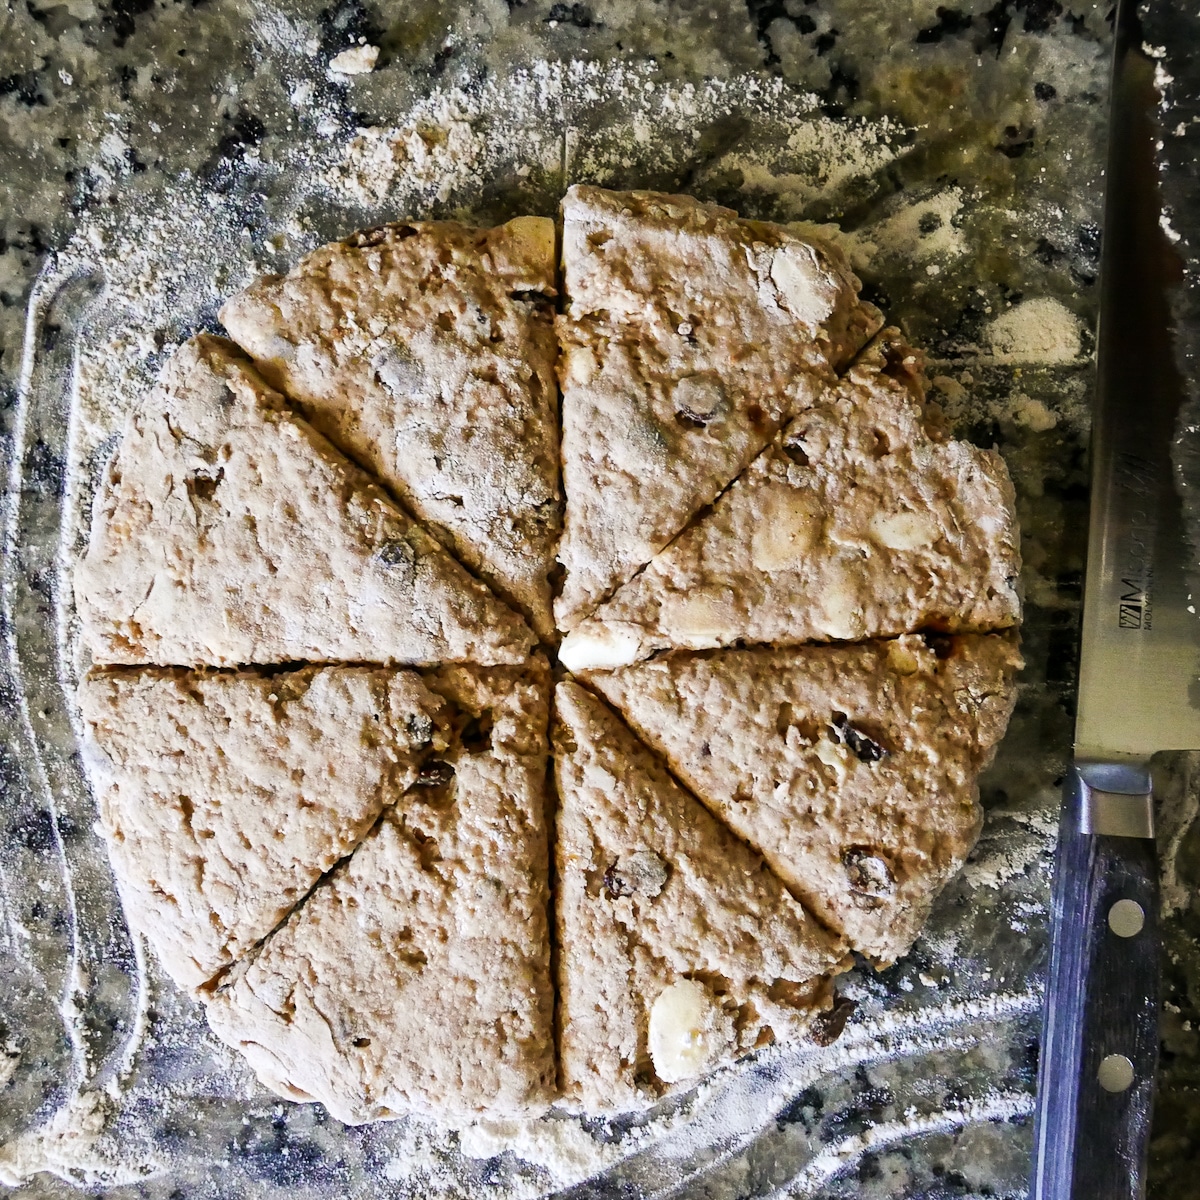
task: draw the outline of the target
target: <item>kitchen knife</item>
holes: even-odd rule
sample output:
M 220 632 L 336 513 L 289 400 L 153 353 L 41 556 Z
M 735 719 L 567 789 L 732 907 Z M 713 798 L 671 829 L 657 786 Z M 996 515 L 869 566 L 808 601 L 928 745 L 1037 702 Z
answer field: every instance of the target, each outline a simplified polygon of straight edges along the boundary
M 1097 392 L 1092 425 L 1092 486 L 1074 758 L 1065 782 L 1052 899 L 1052 939 L 1039 1067 L 1031 1196 L 1036 1200 L 1121 1200 L 1144 1196 L 1152 1099 L 1159 1040 L 1158 887 L 1150 758 L 1157 751 L 1200 748 L 1200 624 L 1185 579 L 1196 553 L 1187 543 L 1170 454 L 1184 389 L 1173 357 L 1169 299 L 1182 271 L 1160 226 L 1160 203 L 1155 170 L 1154 65 L 1143 51 L 1136 4 L 1123 0 L 1117 4 L 1101 269 Z

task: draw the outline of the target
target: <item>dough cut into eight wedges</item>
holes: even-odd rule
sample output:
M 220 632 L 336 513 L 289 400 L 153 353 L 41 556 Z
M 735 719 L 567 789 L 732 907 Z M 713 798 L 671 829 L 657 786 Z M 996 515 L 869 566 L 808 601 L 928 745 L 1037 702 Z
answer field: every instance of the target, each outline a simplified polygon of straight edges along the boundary
M 243 1053 L 267 1087 L 354 1124 L 413 1112 L 453 1119 L 536 1114 L 555 1102 L 590 1113 L 642 1107 L 738 1056 L 782 1038 L 831 1036 L 835 977 L 860 953 L 881 966 L 904 954 L 979 834 L 978 778 L 1003 734 L 1015 701 L 1019 557 L 1012 485 L 1000 456 L 949 438 L 927 397 L 919 358 L 858 294 L 859 283 L 836 249 L 686 197 L 575 186 L 564 197 L 559 272 L 552 221 L 522 217 L 489 231 L 447 222 L 406 222 L 363 232 L 309 254 L 287 276 L 262 278 L 221 309 L 233 341 L 202 334 L 179 349 L 127 426 L 102 481 L 74 590 L 88 666 L 78 690 L 100 819 L 130 922 L 147 936 L 167 973 L 204 1003 L 213 1032 Z

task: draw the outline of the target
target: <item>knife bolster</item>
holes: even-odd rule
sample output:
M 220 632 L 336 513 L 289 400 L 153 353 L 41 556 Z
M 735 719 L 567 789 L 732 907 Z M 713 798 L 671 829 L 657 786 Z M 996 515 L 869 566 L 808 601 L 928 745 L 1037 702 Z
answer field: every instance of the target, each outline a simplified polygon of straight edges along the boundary
M 1151 777 L 1146 763 L 1081 762 L 1076 765 L 1080 784 L 1075 795 L 1078 806 L 1077 817 L 1079 832 L 1087 835 L 1151 839 L 1155 836 Z

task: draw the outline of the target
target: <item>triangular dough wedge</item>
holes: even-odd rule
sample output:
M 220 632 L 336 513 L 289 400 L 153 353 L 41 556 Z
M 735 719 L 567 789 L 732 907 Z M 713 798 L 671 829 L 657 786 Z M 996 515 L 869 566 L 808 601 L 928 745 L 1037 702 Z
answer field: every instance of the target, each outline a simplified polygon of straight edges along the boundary
M 77 693 L 88 735 L 100 821 L 130 921 L 147 936 L 171 978 L 184 987 L 201 986 L 271 931 L 329 868 L 353 850 L 382 812 L 412 785 L 426 756 L 443 748 L 447 705 L 412 672 L 360 667 L 311 668 L 268 674 L 252 671 L 195 673 L 179 669 L 113 669 L 89 673 Z
M 401 223 L 366 231 L 308 254 L 287 276 L 263 278 L 223 306 L 220 317 L 233 338 L 252 355 L 265 378 L 299 404 L 306 418 L 344 452 L 378 476 L 459 558 L 525 613 L 543 639 L 553 635 L 548 576 L 559 529 L 557 398 L 554 370 L 555 227 L 549 218 L 521 217 L 493 229 L 478 229 L 451 222 Z
M 560 626 L 568 630 L 657 553 L 740 472 L 790 417 L 804 410 L 881 323 L 877 310 L 857 300 L 859 283 L 837 250 L 802 239 L 781 226 L 738 219 L 733 211 L 683 197 L 576 186 L 563 198 L 563 266 L 569 309 L 560 319 L 565 522 L 559 558 L 566 569 L 563 592 L 554 609 Z
M 672 780 L 665 769 L 599 698 L 569 681 L 556 689 L 555 766 L 561 805 L 557 825 L 557 911 L 561 1080 L 567 1098 L 589 1112 L 638 1107 L 759 1045 L 804 1031 L 831 997 L 829 974 L 844 967 L 844 947 L 818 926 L 754 852 L 738 840 Z
M 336 1118 L 352 1125 L 414 1111 L 445 1118 L 531 1114 L 545 1108 L 555 1087 L 548 922 L 548 857 L 545 806 L 549 669 L 539 658 L 527 670 L 448 668 L 426 676 L 427 683 L 472 718 L 447 753 L 426 763 L 420 785 L 386 813 L 368 838 L 253 955 L 241 961 L 207 998 L 208 1020 L 218 1036 L 244 1053 L 264 1083 L 290 1100 L 320 1100 Z
M 852 646 L 718 651 L 700 655 L 677 653 L 626 669 L 588 677 L 712 812 L 755 848 L 812 912 L 859 951 L 884 964 L 906 952 L 926 919 L 932 900 L 961 866 L 977 839 L 981 821 L 976 780 L 1003 735 L 1015 700 L 1014 677 L 1022 662 L 1013 637 L 995 635 L 936 638 L 932 647 L 918 635 Z
M 142 410 L 131 417 L 96 501 L 89 548 L 75 575 L 75 592 L 85 643 L 97 663 L 228 666 L 313 660 L 421 663 L 448 661 L 519 662 L 533 639 L 523 620 L 474 579 L 365 475 L 284 405 L 235 346 L 222 339 L 202 335 L 187 343 L 171 360 Z
M 571 670 L 620 666 L 669 648 L 707 649 L 742 643 L 788 644 L 894 636 L 920 629 L 961 632 L 1004 628 L 1018 623 L 1020 553 L 1013 486 L 1000 454 L 945 437 L 924 402 L 924 382 L 915 354 L 890 329 L 813 408 L 793 421 L 701 519 L 654 559 L 646 569 L 572 632 L 560 649 L 561 660 Z

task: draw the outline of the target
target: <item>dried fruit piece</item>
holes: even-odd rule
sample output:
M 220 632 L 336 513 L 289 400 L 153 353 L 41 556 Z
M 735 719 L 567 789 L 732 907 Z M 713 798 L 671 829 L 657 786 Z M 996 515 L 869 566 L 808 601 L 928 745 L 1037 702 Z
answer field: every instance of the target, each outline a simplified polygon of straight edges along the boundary
M 706 425 L 718 417 L 724 404 L 724 392 L 719 379 L 711 375 L 694 375 L 685 377 L 676 384 L 672 394 L 672 401 L 675 407 L 676 419 L 683 424 L 698 428 Z
M 818 1015 L 810 1032 L 810 1039 L 819 1046 L 826 1047 L 837 1041 L 842 1034 L 849 1018 L 858 1007 L 857 1002 L 847 997 L 839 995 L 835 997 L 832 1008 Z
M 448 762 L 438 760 L 425 763 L 418 774 L 414 785 L 423 788 L 432 788 L 445 786 L 454 778 L 455 772 L 454 767 Z
M 845 713 L 835 712 L 830 726 L 837 739 L 847 746 L 862 763 L 875 763 L 884 758 L 888 752 L 884 747 L 861 730 L 854 727 Z

